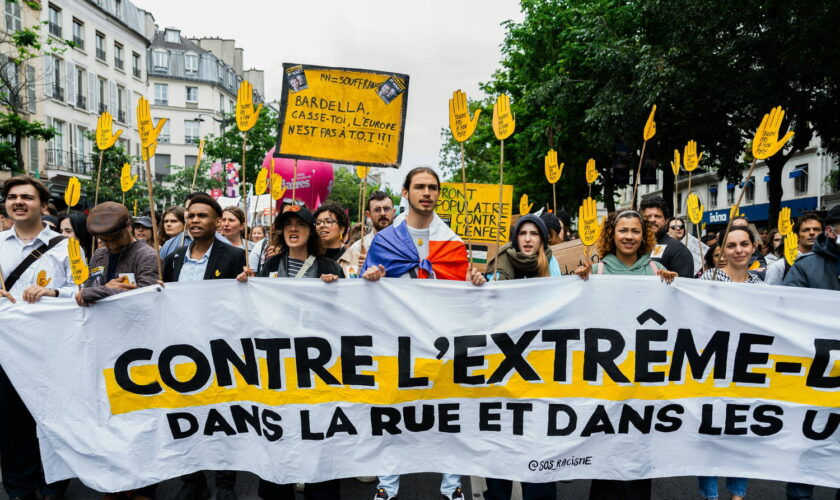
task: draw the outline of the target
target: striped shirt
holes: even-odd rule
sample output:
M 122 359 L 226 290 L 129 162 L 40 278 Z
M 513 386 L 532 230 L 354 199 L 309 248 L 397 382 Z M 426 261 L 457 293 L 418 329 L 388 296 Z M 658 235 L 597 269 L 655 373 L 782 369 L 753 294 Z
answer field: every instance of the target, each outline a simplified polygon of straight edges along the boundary
M 288 267 L 287 272 L 289 277 L 296 277 L 298 273 L 304 264 L 304 260 L 295 259 L 290 257 L 287 258 L 288 263 Z
M 718 268 L 711 268 L 704 272 L 700 279 L 705 280 L 728 282 L 732 282 L 732 280 L 726 272 Z M 746 283 L 753 284 L 763 284 L 763 281 L 759 277 L 749 271 Z

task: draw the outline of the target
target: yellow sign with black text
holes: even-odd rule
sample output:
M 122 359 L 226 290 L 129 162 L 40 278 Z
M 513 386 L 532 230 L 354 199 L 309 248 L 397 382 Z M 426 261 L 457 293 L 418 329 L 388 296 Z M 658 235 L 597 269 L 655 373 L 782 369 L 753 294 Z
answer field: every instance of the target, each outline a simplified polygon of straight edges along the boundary
M 469 236 L 467 232 L 467 225 L 464 216 L 464 205 L 465 201 L 463 183 L 442 183 L 440 194 L 435 211 L 462 239 L 474 241 L 495 242 L 497 231 L 499 231 L 498 216 L 498 184 L 482 184 L 466 183 L 467 218 L 469 216 Z M 503 194 L 500 241 L 505 242 L 509 239 L 509 227 L 511 223 L 513 196 L 513 185 L 504 185 Z

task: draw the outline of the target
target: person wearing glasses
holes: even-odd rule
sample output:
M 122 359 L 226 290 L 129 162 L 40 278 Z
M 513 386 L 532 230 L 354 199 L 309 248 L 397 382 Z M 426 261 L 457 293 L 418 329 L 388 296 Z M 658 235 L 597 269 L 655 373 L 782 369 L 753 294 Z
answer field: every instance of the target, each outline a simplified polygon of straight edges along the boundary
M 703 259 L 705 254 L 708 250 L 708 246 L 701 242 L 687 231 L 687 226 L 684 218 L 678 217 L 673 217 L 668 222 L 668 235 L 685 245 L 691 253 L 693 259 L 695 276 L 698 276 L 703 270 Z
M 350 245 L 343 257 L 351 264 L 344 269 L 348 278 L 358 277 L 359 271 L 364 265 L 367 254 L 367 250 L 370 246 L 375 235 L 392 224 L 395 216 L 394 205 L 392 199 L 384 191 L 375 191 L 369 195 L 364 216 L 372 221 L 373 231 L 365 233 L 364 238 L 357 241 Z
M 333 202 L 326 202 L 321 204 L 314 214 L 315 220 L 315 228 L 319 239 L 324 249 L 324 256 L 333 260 L 341 266 L 346 276 L 349 274 L 347 268 L 351 265 L 351 261 L 345 257 L 347 249 L 343 242 L 346 233 L 349 225 L 349 219 L 344 208 L 339 203 Z

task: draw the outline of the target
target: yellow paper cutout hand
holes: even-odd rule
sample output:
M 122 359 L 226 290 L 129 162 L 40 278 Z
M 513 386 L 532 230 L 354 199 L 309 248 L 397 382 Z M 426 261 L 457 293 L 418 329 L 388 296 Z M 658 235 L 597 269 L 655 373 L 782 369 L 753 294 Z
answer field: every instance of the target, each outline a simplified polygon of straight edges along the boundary
M 449 126 L 454 139 L 458 142 L 464 142 L 474 133 L 481 111 L 477 109 L 472 119 L 470 118 L 467 97 L 465 93 L 460 90 L 453 92 L 453 96 L 449 101 Z
M 591 184 L 597 180 L 599 174 L 596 168 L 596 163 L 594 159 L 590 158 L 587 162 L 585 171 L 587 183 Z
M 597 242 L 601 233 L 601 226 L 598 221 L 597 212 L 597 205 L 595 200 L 588 196 L 583 202 L 579 209 L 579 232 L 582 243 L 587 246 L 591 246 Z
M 68 253 L 73 280 L 76 285 L 81 285 L 89 278 L 89 270 L 87 265 L 82 257 L 79 242 L 76 238 L 71 238 L 68 242 Z
M 520 199 L 519 209 L 520 211 L 520 215 L 526 215 L 530 213 L 533 203 L 528 204 L 528 195 L 524 193 Z
M 371 167 L 367 166 L 356 166 L 356 175 L 361 179 L 365 179 L 368 175 L 371 169 Z
M 674 159 L 671 163 L 672 170 L 674 174 L 675 177 L 679 175 L 680 167 L 681 169 L 680 159 L 680 155 L 679 151 L 675 149 L 674 152 Z
M 798 234 L 791 232 L 785 236 L 784 243 L 784 250 L 785 258 L 788 264 L 792 266 L 794 263 L 798 255 Z
M 69 180 L 65 190 L 64 195 L 65 202 L 68 208 L 75 206 L 79 202 L 81 191 L 80 182 L 78 177 L 74 176 L 69 179 Z
M 510 108 L 510 98 L 505 94 L 500 94 L 497 98 L 493 110 L 492 126 L 496 139 L 503 140 L 510 136 L 514 131 L 515 127 L 515 117 Z
M 106 111 L 100 115 L 97 122 L 96 135 L 97 148 L 101 150 L 106 150 L 114 145 L 124 130 L 120 129 L 116 133 L 112 133 L 112 125 L 113 119 L 111 114 Z
M 698 167 L 699 163 L 703 156 L 701 152 L 698 158 L 697 153 L 697 146 L 696 141 L 690 140 L 687 144 L 684 149 L 683 160 L 684 166 L 686 171 L 690 172 L 694 170 Z
M 779 233 L 785 236 L 792 233 L 791 209 L 789 207 L 785 207 L 780 210 L 778 218 L 778 224 L 777 224 Z
M 167 119 L 162 117 L 155 126 L 153 123 L 148 99 L 141 96 L 138 102 L 137 109 L 138 130 L 140 136 L 142 149 L 147 150 L 153 145 L 156 145 L 158 137 Z M 150 159 L 154 154 L 154 149 L 151 149 L 151 154 L 147 155 Z
M 757 260 L 756 260 L 749 266 L 748 270 L 753 270 L 751 271 L 758 270 L 760 267 L 760 262 Z
M 271 195 L 273 200 L 277 201 L 282 197 L 286 190 L 283 180 L 281 176 L 275 173 L 271 175 L 272 185 Z
M 689 218 L 693 224 L 699 224 L 703 216 L 704 206 L 699 203 L 699 196 L 695 193 L 691 193 L 687 199 L 687 209 Z
M 46 270 L 44 270 L 43 269 L 38 272 L 36 280 L 36 284 L 41 287 L 46 287 L 51 282 L 51 278 L 47 278 Z
M 765 114 L 755 134 L 753 141 L 753 156 L 757 159 L 766 159 L 776 154 L 787 142 L 794 135 L 794 131 L 789 131 L 782 139 L 778 139 L 779 132 L 785 113 L 781 106 L 777 106 L 771 110 L 770 114 Z
M 733 204 L 730 209 L 729 216 L 730 220 L 735 217 L 739 215 L 739 211 L 740 207 L 736 204 Z
M 656 105 L 654 104 L 651 111 L 648 119 L 644 128 L 643 135 L 644 141 L 648 141 L 655 135 L 656 131 L 656 124 L 654 118 L 656 109 Z
M 138 178 L 138 175 L 131 176 L 131 165 L 128 163 L 124 163 L 121 171 L 120 184 L 122 192 L 128 192 L 134 185 Z
M 248 131 L 255 125 L 263 105 L 261 102 L 254 110 L 253 101 L 253 86 L 247 80 L 243 80 L 238 89 L 237 97 L 236 114 L 237 126 L 240 131 Z
M 548 151 L 548 152 L 544 159 L 545 165 L 545 174 L 549 183 L 554 184 L 561 178 L 564 165 L 564 163 L 558 164 L 557 153 L 554 149 Z
M 259 172 L 256 179 L 255 184 L 255 195 L 259 196 L 265 193 L 267 187 L 268 173 L 268 169 L 263 168 Z

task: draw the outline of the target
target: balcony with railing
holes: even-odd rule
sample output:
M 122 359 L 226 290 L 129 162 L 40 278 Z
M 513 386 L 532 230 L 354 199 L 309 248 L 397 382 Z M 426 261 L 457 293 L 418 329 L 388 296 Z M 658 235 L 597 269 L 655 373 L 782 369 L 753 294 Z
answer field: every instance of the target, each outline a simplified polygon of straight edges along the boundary
M 106 53 L 104 49 L 98 48 L 96 50 L 96 57 L 101 60 L 104 61 L 106 60 Z
M 73 41 L 76 47 L 82 50 L 84 50 L 85 46 L 84 40 L 83 39 L 76 36 L 73 36 Z
M 52 97 L 59 100 L 64 100 L 64 90 L 61 86 L 57 85 L 53 85 Z
M 162 106 L 167 106 L 168 104 L 168 97 L 167 99 L 155 98 L 155 105 Z
M 49 33 L 52 35 L 60 38 L 62 35 L 62 27 L 59 25 L 55 23 L 50 22 L 49 25 Z
M 142 70 L 138 67 L 134 67 L 133 70 L 133 76 L 137 78 L 142 78 Z
M 185 136 L 185 144 L 199 144 L 200 140 L 201 139 L 197 136 L 192 136 L 189 135 Z
M 109 110 L 106 104 L 100 103 L 98 107 L 98 113 L 101 114 Z
M 87 101 L 85 96 L 77 93 L 76 98 L 76 107 L 83 109 L 87 109 Z
M 115 67 L 122 70 L 124 67 L 124 60 L 120 58 L 115 57 L 114 63 Z
M 93 164 L 86 155 L 76 153 L 59 149 L 47 149 L 47 154 L 46 163 L 47 169 L 83 175 L 90 175 L 93 169 Z
M 117 113 L 117 121 L 124 123 L 126 123 L 126 114 L 125 110 L 119 110 Z
M 170 143 L 170 136 L 168 135 L 160 134 L 158 137 L 158 142 L 161 143 Z

